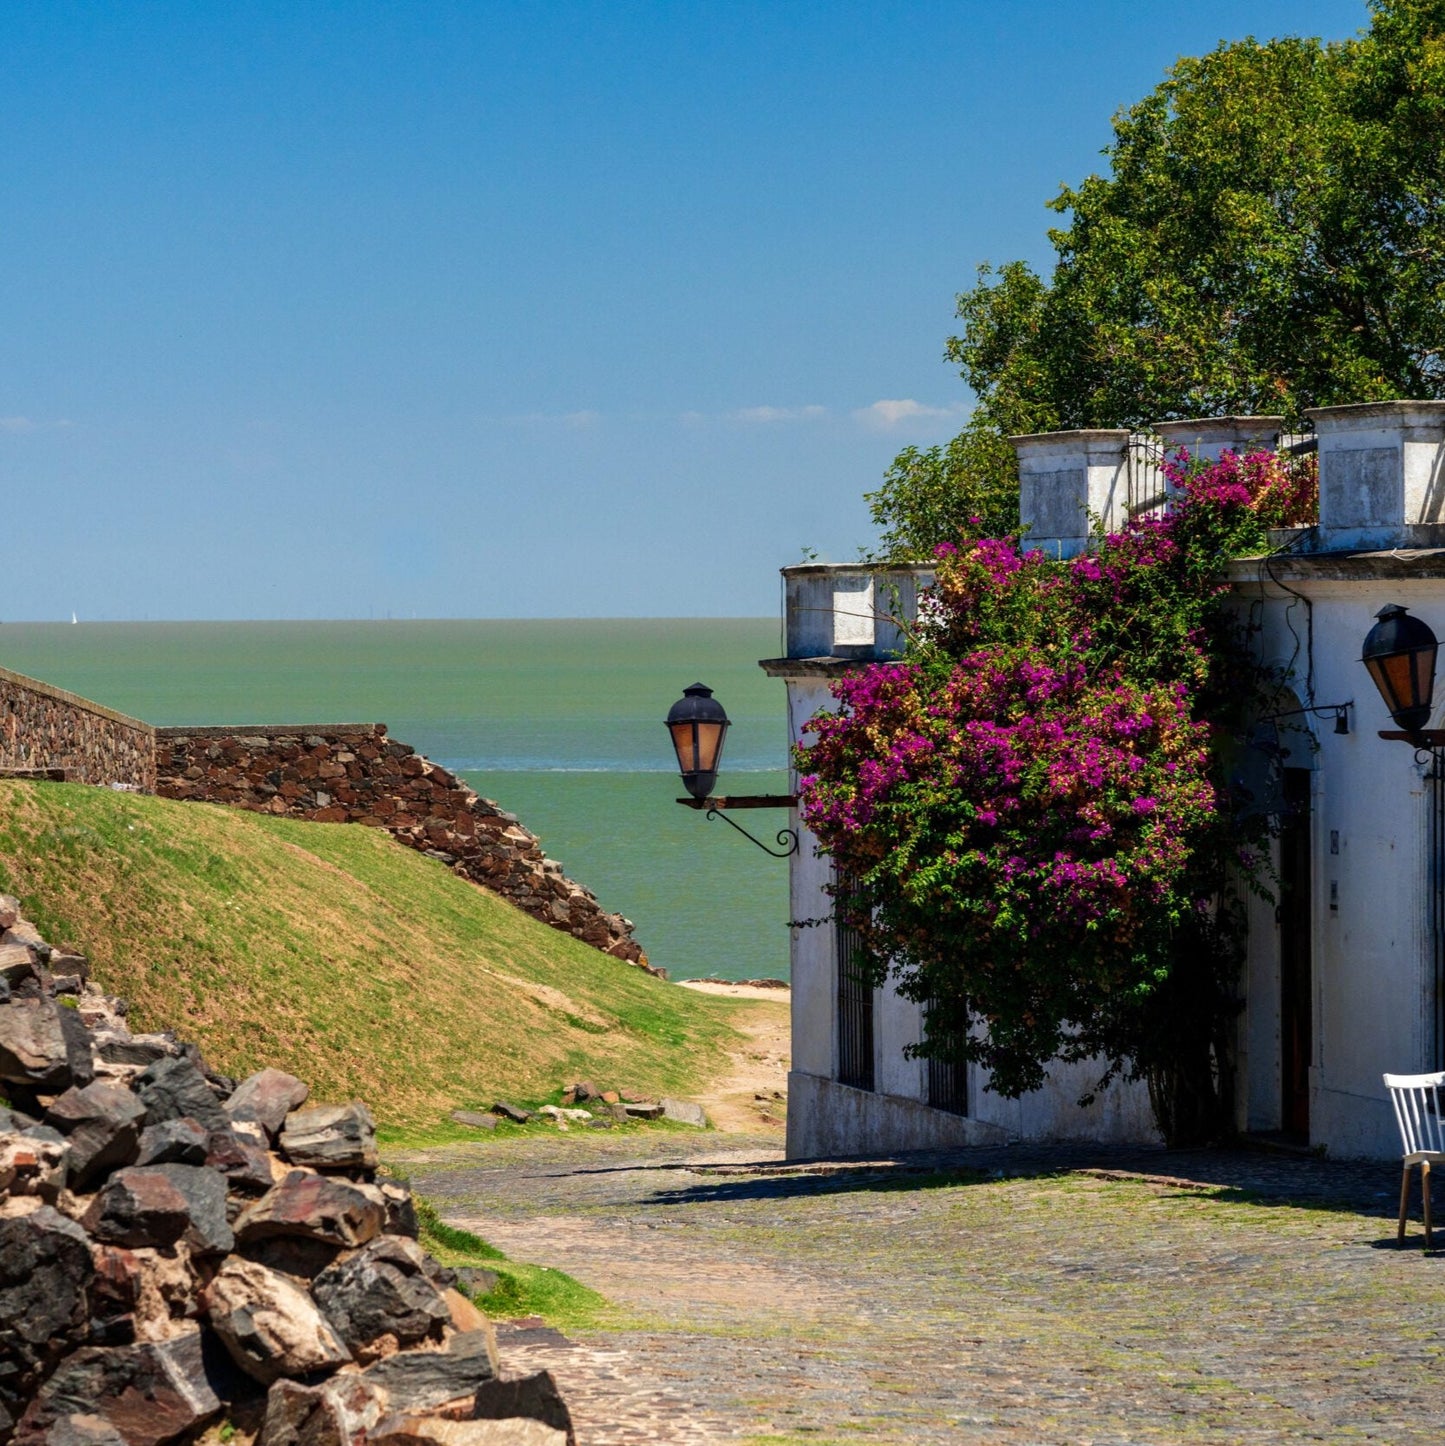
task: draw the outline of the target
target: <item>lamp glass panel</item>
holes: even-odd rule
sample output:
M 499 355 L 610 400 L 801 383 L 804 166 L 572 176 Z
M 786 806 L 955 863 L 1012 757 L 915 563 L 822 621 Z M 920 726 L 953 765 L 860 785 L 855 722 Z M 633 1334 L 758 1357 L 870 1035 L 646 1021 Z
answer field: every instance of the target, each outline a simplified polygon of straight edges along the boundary
M 685 774 L 703 771 L 698 759 L 698 743 L 696 727 L 692 719 L 669 724 L 680 772 Z
M 1412 654 L 1395 654 L 1370 659 L 1367 665 L 1386 703 L 1388 709 L 1393 715 L 1411 704 Z
M 723 737 L 727 724 L 720 722 L 700 722 L 696 725 L 697 733 L 697 770 L 705 772 L 717 772 Z
M 1429 706 L 1432 701 L 1436 652 L 1435 648 L 1422 648 L 1411 654 L 1414 672 L 1412 696 L 1421 706 Z

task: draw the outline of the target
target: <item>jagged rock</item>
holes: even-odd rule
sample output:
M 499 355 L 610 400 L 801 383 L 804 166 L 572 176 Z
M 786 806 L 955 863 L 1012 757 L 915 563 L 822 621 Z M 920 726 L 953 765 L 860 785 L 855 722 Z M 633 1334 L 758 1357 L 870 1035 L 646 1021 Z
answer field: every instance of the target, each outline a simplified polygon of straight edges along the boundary
M 253 1073 L 240 1083 L 225 1103 L 226 1112 L 234 1121 L 252 1121 L 262 1126 L 270 1140 L 274 1140 L 281 1130 L 289 1114 L 299 1109 L 309 1097 L 309 1087 L 294 1076 L 272 1067 Z
M 75 1044 L 62 1016 L 70 1015 L 84 1036 L 84 1027 L 74 1012 L 58 1005 L 52 998 L 43 996 L 38 998 L 12 998 L 0 1012 L 0 1082 L 29 1086 L 40 1093 L 59 1094 L 74 1084 L 87 1084 L 94 1073 L 88 1068 L 78 1068 Z M 88 1041 L 84 1047 L 88 1063 Z
M 379 1190 L 372 1195 L 345 1181 L 295 1170 L 240 1215 L 235 1226 L 237 1237 L 246 1243 L 274 1236 L 301 1236 L 349 1247 L 361 1246 L 379 1233 L 386 1217 Z
M 0 1218 L 0 1420 L 7 1413 L 15 1419 L 33 1381 L 45 1373 L 62 1352 L 86 1340 L 89 1315 L 89 1294 L 94 1272 L 90 1246 L 80 1226 L 46 1204 L 25 1216 Z
M 450 1113 L 451 1120 L 462 1125 L 489 1130 L 494 1130 L 499 1122 L 498 1116 L 494 1113 L 465 1110 L 457 1109 Z
M 536 1112 L 539 1116 L 556 1121 L 573 1121 L 584 1122 L 593 1118 L 592 1113 L 586 1109 L 560 1107 L 549 1105 L 544 1105 Z
M 0 930 L 7 930 L 21 917 L 21 907 L 19 901 L 13 896 L 6 894 L 0 894 Z
M 567 1434 L 537 1420 L 524 1417 L 496 1420 L 458 1420 L 435 1416 L 393 1415 L 382 1420 L 367 1439 L 371 1446 L 570 1446 Z
M 453 1336 L 443 1351 L 413 1351 L 393 1355 L 366 1368 L 362 1375 L 371 1383 L 384 1389 L 393 1412 L 425 1412 L 463 1406 L 474 1398 L 479 1386 L 498 1375 L 495 1335 L 491 1327 Z
M 0 945 L 0 979 L 13 990 L 35 976 L 37 959 L 34 949 L 25 943 Z
M 492 1113 L 519 1124 L 525 1124 L 533 1117 L 531 1112 L 508 1103 L 499 1101 L 491 1107 Z
M 286 1277 L 257 1263 L 232 1257 L 222 1267 L 205 1291 L 205 1308 L 212 1325 L 238 1366 L 267 1386 L 282 1377 L 328 1371 L 352 1359 L 350 1354 L 305 1292 Z
M 195 1165 L 202 1165 L 206 1163 L 210 1142 L 210 1133 L 195 1120 L 189 1117 L 181 1117 L 145 1127 L 139 1138 L 135 1163 L 141 1166 L 171 1163 Z
M 244 1258 L 300 1280 L 310 1281 L 335 1260 L 344 1248 L 333 1242 L 296 1236 L 273 1236 L 242 1242 L 239 1248 Z
M 124 1086 L 101 1080 L 79 1088 L 72 1087 L 53 1102 L 46 1113 L 46 1120 L 67 1136 L 70 1147 L 67 1165 L 67 1179 L 70 1189 L 81 1192 L 92 1188 L 108 1171 L 134 1161 L 146 1112 L 139 1098 Z
M 382 1180 L 379 1185 L 385 1204 L 386 1216 L 384 1228 L 387 1233 L 415 1238 L 419 1235 L 419 1223 L 411 1192 L 403 1187 Z
M 234 1247 L 234 1235 L 227 1222 L 225 1181 L 218 1172 L 202 1167 L 177 1164 L 125 1168 L 110 1176 L 81 1221 L 100 1242 L 131 1247 L 170 1245 L 183 1238 L 198 1254 L 224 1254 Z
M 294 1164 L 325 1170 L 374 1169 L 378 1162 L 374 1120 L 364 1103 L 354 1102 L 343 1106 L 318 1106 L 296 1111 L 287 1116 L 279 1141 L 281 1152 Z
M 450 1311 L 438 1288 L 427 1278 L 424 1252 L 411 1240 L 383 1235 L 336 1261 L 314 1279 L 311 1294 L 339 1336 L 357 1357 L 384 1336 L 391 1336 L 399 1347 L 406 1347 L 430 1338 L 440 1340 L 443 1327 L 451 1321 Z
M 144 1248 L 133 1250 L 117 1246 L 95 1245 L 93 1251 L 95 1274 L 91 1288 L 92 1344 L 162 1343 L 188 1327 L 184 1324 L 200 1315 L 201 1272 L 196 1266 L 190 1248 L 183 1243 L 167 1249 Z
M 26 1410 L 15 1435 L 14 1446 L 39 1446 L 50 1441 L 56 1422 L 79 1416 L 97 1415 L 124 1439 L 128 1446 L 162 1446 L 185 1436 L 221 1414 L 222 1402 L 211 1384 L 199 1328 L 190 1325 L 168 1341 L 116 1347 L 85 1347 L 63 1360 Z
M 354 1372 L 343 1372 L 316 1386 L 283 1379 L 272 1385 L 267 1397 L 265 1416 L 255 1446 L 353 1446 L 385 1415 L 385 1395 Z
M 479 1387 L 474 1401 L 473 1416 L 479 1420 L 495 1420 L 520 1417 L 538 1421 L 563 1434 L 567 1446 L 577 1446 L 570 1413 L 550 1372 L 542 1371 L 532 1375 L 508 1380 L 492 1380 Z
M 36 926 L 22 917 L 17 919 L 0 934 L 0 946 L 15 944 L 26 944 L 36 949 L 40 954 L 42 963 L 47 961 L 53 951 Z
M 623 1107 L 626 1114 L 629 1118 L 652 1120 L 662 1117 L 663 1107 L 660 1103 L 652 1102 L 626 1102 Z
M 662 1117 L 699 1128 L 707 1128 L 708 1121 L 704 1108 L 694 1102 L 664 1097 L 659 1101 Z
M 262 1147 L 228 1129 L 210 1133 L 206 1163 L 225 1175 L 230 1189 L 247 1195 L 262 1195 L 277 1183 L 278 1168 L 273 1168 L 273 1157 Z
M 65 1184 L 70 1146 L 45 1126 L 34 1126 L 30 1130 L 0 1133 L 0 1194 L 17 1197 L 36 1197 L 50 1204 L 56 1203 Z M 54 1139 L 41 1138 L 40 1131 L 56 1135 Z
M 157 1167 L 132 1167 L 115 1173 L 97 1194 L 82 1219 L 82 1223 L 94 1238 L 101 1242 L 131 1247 L 169 1245 L 180 1239 L 190 1223 L 186 1199 Z
M 137 1253 L 120 1246 L 97 1244 L 92 1249 L 94 1269 L 89 1298 L 93 1339 L 96 1344 L 109 1345 L 130 1344 L 136 1340 L 135 1316 L 142 1294 L 142 1261 Z
M 70 949 L 57 949 L 52 950 L 48 965 L 52 974 L 57 980 L 62 977 L 76 978 L 82 986 L 88 979 L 90 970 L 88 957 Z
M 67 1062 L 70 1073 L 70 1085 L 83 1088 L 95 1079 L 95 1064 L 88 1030 L 77 1009 L 60 1003 L 57 1008 L 62 1035 L 66 1042 Z
M 583 1080 L 571 1086 L 571 1090 L 575 1103 L 584 1103 L 592 1099 L 599 1098 L 601 1092 L 597 1089 L 596 1085 L 589 1080 Z
M 225 1131 L 231 1123 L 202 1072 L 192 1060 L 182 1056 L 160 1059 L 148 1066 L 134 1081 L 133 1088 L 147 1109 L 147 1123 L 154 1124 L 189 1116 L 210 1131 Z
M 145 1068 L 161 1060 L 180 1056 L 179 1046 L 167 1036 L 162 1034 L 133 1035 L 110 1029 L 97 1029 L 91 1037 L 96 1058 L 105 1063 Z M 82 1006 L 82 1019 L 87 1013 Z

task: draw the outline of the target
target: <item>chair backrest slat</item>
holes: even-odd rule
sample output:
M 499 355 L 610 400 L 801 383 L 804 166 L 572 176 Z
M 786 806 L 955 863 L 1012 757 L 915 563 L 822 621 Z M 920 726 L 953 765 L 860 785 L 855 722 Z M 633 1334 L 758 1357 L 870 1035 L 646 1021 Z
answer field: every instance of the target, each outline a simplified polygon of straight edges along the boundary
M 1384 1074 L 1383 1079 L 1391 1098 L 1405 1154 L 1423 1151 L 1445 1154 L 1445 1086 L 1445 1072 L 1423 1075 L 1402 1075 Z

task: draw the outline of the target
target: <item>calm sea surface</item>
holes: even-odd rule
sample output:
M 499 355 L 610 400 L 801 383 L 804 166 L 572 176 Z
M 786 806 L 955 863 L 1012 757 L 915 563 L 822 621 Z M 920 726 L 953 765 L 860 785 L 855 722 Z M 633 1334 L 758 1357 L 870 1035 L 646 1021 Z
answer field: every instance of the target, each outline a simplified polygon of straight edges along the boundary
M 786 787 L 784 690 L 756 667 L 757 660 L 780 652 L 777 621 L 690 619 L 0 624 L 0 663 L 161 726 L 190 724 L 386 722 L 392 735 L 465 776 L 474 788 L 517 814 L 568 872 L 633 921 L 651 958 L 676 976 L 787 977 L 787 869 L 726 828 L 672 802 L 681 792 L 662 718 L 685 686 L 699 679 L 713 688 L 735 723 L 728 737 L 722 786 L 736 792 L 781 792 Z M 755 813 L 746 822 L 766 837 L 785 821 L 783 814 Z

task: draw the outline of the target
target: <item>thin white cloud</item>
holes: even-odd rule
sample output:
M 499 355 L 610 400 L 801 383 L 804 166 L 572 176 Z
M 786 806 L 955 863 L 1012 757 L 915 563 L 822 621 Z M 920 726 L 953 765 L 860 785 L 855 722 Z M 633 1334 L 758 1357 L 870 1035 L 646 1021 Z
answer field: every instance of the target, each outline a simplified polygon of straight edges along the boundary
M 966 409 L 961 406 L 935 407 L 924 404 L 912 399 L 881 399 L 865 407 L 855 409 L 852 414 L 855 420 L 864 426 L 874 430 L 891 430 L 903 423 L 927 419 L 939 419 L 957 416 Z
M 23 415 L 0 416 L 0 433 L 19 435 L 72 428 L 75 424 L 70 418 L 57 418 L 50 420 L 39 420 Z
M 771 424 L 818 420 L 828 415 L 828 409 L 820 405 L 810 405 L 798 407 L 780 407 L 764 405 L 740 409 L 727 415 L 730 420 L 751 424 Z
M 601 420 L 602 414 L 597 410 L 583 409 L 564 413 L 533 412 L 510 415 L 497 419 L 508 425 L 551 426 L 575 430 L 591 427 Z

